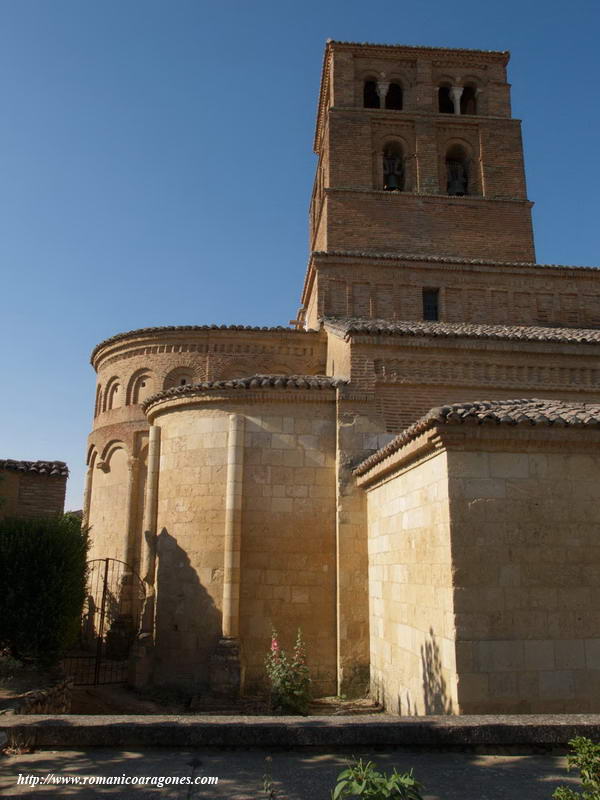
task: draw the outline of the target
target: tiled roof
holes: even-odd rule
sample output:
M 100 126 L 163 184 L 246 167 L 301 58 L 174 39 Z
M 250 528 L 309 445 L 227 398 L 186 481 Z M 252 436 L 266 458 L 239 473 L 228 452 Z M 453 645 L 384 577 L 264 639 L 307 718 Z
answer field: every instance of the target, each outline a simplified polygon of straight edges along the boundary
M 378 336 L 425 336 L 443 338 L 472 338 L 481 339 L 582 344 L 600 344 L 600 329 L 567 328 L 534 326 L 494 325 L 467 323 L 431 322 L 414 320 L 392 322 L 381 319 L 347 317 L 339 318 L 325 317 L 323 322 L 327 328 L 339 333 L 346 337 L 355 334 Z
M 59 461 L 27 461 L 7 459 L 0 459 L 0 470 L 4 470 L 24 472 L 50 476 L 57 476 L 68 477 L 68 468 L 65 462 Z
M 159 333 L 180 332 L 211 331 L 240 331 L 263 332 L 271 332 L 295 334 L 306 334 L 306 331 L 296 329 L 284 326 L 260 326 L 238 325 L 227 325 L 208 324 L 204 325 L 189 325 L 148 327 L 119 333 L 102 341 L 94 347 L 90 357 L 92 361 L 98 351 L 103 347 L 114 342 L 134 336 Z
M 354 475 L 361 475 L 427 430 L 442 425 L 503 425 L 572 427 L 600 427 L 600 404 L 590 404 L 537 399 L 516 399 L 467 402 L 433 408 L 389 443 L 362 462 L 354 471 Z
M 402 253 L 348 250 L 331 250 L 327 251 L 313 251 L 311 255 L 321 257 L 343 257 L 350 258 L 357 257 L 378 260 L 411 261 L 436 263 L 465 264 L 479 266 L 509 267 L 580 270 L 599 271 L 600 267 L 587 265 L 541 264 L 535 262 L 513 261 L 508 262 L 495 260 L 449 256 L 422 255 Z
M 314 389 L 319 390 L 336 388 L 348 382 L 344 380 L 325 376 L 303 375 L 271 375 L 260 374 L 252 376 L 227 380 L 208 381 L 200 383 L 174 387 L 157 393 L 148 398 L 142 403 L 142 407 L 145 409 L 159 400 L 184 396 L 200 394 L 206 391 L 233 389 L 237 390 L 280 389 L 291 390 L 298 389 L 303 390 Z

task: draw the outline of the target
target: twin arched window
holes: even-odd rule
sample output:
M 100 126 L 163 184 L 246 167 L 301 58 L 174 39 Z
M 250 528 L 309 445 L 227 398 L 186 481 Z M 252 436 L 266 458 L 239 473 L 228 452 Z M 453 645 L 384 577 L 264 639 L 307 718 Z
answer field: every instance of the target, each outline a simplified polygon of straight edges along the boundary
M 371 79 L 366 79 L 363 85 L 363 108 L 379 108 L 383 107 L 390 110 L 402 110 L 403 106 L 403 93 L 402 86 L 397 82 L 388 83 Z
M 464 115 L 473 115 L 477 114 L 477 88 L 472 84 L 467 84 L 464 86 L 454 86 L 447 83 L 442 83 L 438 89 L 438 109 L 439 113 L 457 114 Z
M 385 99 L 385 108 L 393 110 L 402 110 L 403 106 L 403 93 L 402 88 L 398 83 L 392 82 L 389 86 Z
M 466 85 L 463 90 L 460 100 L 460 111 L 461 115 L 473 115 L 477 114 L 477 90 L 475 86 L 471 85 Z
M 438 111 L 441 113 L 445 113 L 454 114 L 454 103 L 450 93 L 451 87 L 448 85 L 441 85 L 438 90 Z
M 472 161 L 467 146 L 459 143 L 453 143 L 447 147 L 444 162 L 446 183 L 442 190 L 451 196 L 464 196 L 476 193 L 472 171 Z M 390 142 L 384 146 L 381 156 L 382 176 L 382 186 L 385 191 L 391 191 L 400 192 L 410 190 L 409 182 L 406 172 L 406 161 L 403 146 L 398 142 Z
M 379 95 L 377 89 L 377 83 L 373 80 L 365 80 L 363 88 L 363 108 L 379 108 L 380 104 Z

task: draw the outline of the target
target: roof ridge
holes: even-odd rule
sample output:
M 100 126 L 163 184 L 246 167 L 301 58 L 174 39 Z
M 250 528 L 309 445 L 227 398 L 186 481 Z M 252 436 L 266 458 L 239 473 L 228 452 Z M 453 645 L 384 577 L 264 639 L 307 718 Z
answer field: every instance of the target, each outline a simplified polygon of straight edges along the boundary
M 600 329 L 592 328 L 572 328 L 557 326 L 527 325 L 510 325 L 478 323 L 414 320 L 403 320 L 391 321 L 386 319 L 359 317 L 327 317 L 320 320 L 326 328 L 341 332 L 346 336 L 353 334 L 399 336 L 427 336 L 445 338 L 469 338 L 550 342 L 574 344 L 600 344 Z
M 129 331 L 118 333 L 103 340 L 94 347 L 91 354 L 90 359 L 92 361 L 99 350 L 105 346 L 129 337 L 139 335 L 163 332 L 196 331 L 238 331 L 261 332 L 300 333 L 304 334 L 312 332 L 296 328 L 292 328 L 288 326 L 257 326 L 229 324 L 231 325 L 206 324 L 202 325 L 179 325 L 153 326 L 135 329 Z
M 144 410 L 156 402 L 164 399 L 190 396 L 215 389 L 225 390 L 230 389 L 299 389 L 303 390 L 312 389 L 333 389 L 346 384 L 347 380 L 321 375 L 304 375 L 300 374 L 288 375 L 272 373 L 274 374 L 258 374 L 238 378 L 213 380 L 173 387 L 156 393 L 145 400 L 141 405 Z
M 483 400 L 450 404 L 436 407 L 431 409 L 387 444 L 360 463 L 352 472 L 357 476 L 363 475 L 376 465 L 428 430 L 443 425 L 501 425 L 549 426 L 566 427 L 571 426 L 600 427 L 600 403 L 583 403 L 535 398 L 521 398 L 509 400 Z
M 311 256 L 324 256 L 361 257 L 385 260 L 408 260 L 424 262 L 478 265 L 484 266 L 537 267 L 555 269 L 600 270 L 600 266 L 588 265 L 574 265 L 520 261 L 504 261 L 476 258 L 469 258 L 457 256 L 442 256 L 402 253 L 355 250 L 330 250 L 326 251 L 316 250 L 311 252 Z
M 32 472 L 38 474 L 52 476 L 61 476 L 68 477 L 69 471 L 66 463 L 62 461 L 52 460 L 39 460 L 35 461 L 11 459 L 0 459 L 0 470 L 16 471 L 23 472 Z

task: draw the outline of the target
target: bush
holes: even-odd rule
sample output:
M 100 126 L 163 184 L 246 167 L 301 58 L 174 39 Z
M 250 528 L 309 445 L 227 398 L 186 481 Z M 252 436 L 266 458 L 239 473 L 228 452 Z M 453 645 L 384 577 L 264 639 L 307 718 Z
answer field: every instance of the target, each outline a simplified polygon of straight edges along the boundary
M 572 750 L 568 757 L 568 770 L 576 769 L 580 772 L 583 794 L 567 787 L 560 787 L 554 791 L 553 796 L 554 800 L 600 800 L 600 744 L 596 744 L 586 737 L 576 737 L 568 742 Z
M 86 588 L 86 561 L 88 545 L 87 530 L 82 530 L 79 518 L 69 514 L 31 519 L 9 518 L 0 521 L 0 649 L 7 647 L 15 658 L 39 661 L 42 666 L 52 666 L 77 637 Z
M 412 772 L 400 774 L 394 769 L 390 776 L 378 771 L 372 761 L 365 762 L 354 759 L 347 769 L 338 775 L 336 786 L 332 793 L 332 800 L 354 797 L 368 798 L 372 800 L 383 800 L 387 798 L 398 798 L 402 800 L 422 800 L 421 785 L 413 777 Z
M 271 702 L 272 708 L 286 713 L 304 715 L 308 713 L 311 680 L 309 670 L 306 664 L 305 651 L 301 631 L 299 628 L 291 662 L 286 653 L 279 645 L 277 632 L 273 629 L 270 650 L 265 662 L 266 671 L 271 685 Z

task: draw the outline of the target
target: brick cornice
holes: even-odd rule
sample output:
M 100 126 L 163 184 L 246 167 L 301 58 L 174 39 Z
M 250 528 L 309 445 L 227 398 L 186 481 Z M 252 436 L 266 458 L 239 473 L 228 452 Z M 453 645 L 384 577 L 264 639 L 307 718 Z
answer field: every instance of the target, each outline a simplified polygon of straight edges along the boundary
M 480 122 L 493 121 L 495 125 L 499 123 L 522 124 L 522 120 L 516 117 L 498 116 L 478 114 L 469 115 L 463 114 L 454 116 L 447 114 L 442 114 L 438 111 L 408 110 L 397 110 L 380 108 L 370 109 L 354 106 L 343 106 L 332 106 L 328 109 L 330 114 L 335 113 L 354 113 L 367 116 L 373 119 L 378 120 L 397 123 L 403 121 L 408 123 L 412 120 L 426 120 L 430 122 L 433 117 L 440 120 L 440 126 L 447 126 L 450 128 L 468 126 L 477 127 Z
M 528 199 L 507 197 L 494 197 L 478 195 L 450 196 L 446 194 L 439 194 L 402 191 L 404 192 L 392 192 L 380 189 L 349 187 L 324 187 L 324 195 L 345 194 L 373 195 L 383 199 L 387 202 L 398 202 L 404 199 L 409 198 L 439 202 L 446 206 L 450 203 L 454 205 L 485 204 L 494 203 L 517 204 L 532 208 L 534 203 Z
M 132 347 L 138 348 L 142 346 L 165 348 L 161 352 L 167 352 L 166 348 L 180 347 L 190 348 L 189 341 L 194 335 L 202 340 L 230 338 L 234 335 L 238 337 L 273 340 L 273 336 L 281 336 L 292 343 L 308 342 L 318 336 L 317 332 L 281 326 L 205 325 L 182 325 L 178 326 L 152 327 L 139 329 L 117 334 L 99 343 L 93 350 L 90 357 L 90 362 L 95 369 L 107 356 L 126 351 Z
M 478 266 L 509 269 L 510 268 L 536 270 L 548 269 L 555 270 L 586 272 L 600 274 L 600 267 L 587 265 L 576 265 L 544 264 L 533 262 L 504 261 L 474 258 L 463 258 L 455 256 L 429 256 L 420 254 L 396 253 L 381 251 L 339 250 L 331 250 L 327 251 L 312 251 L 310 259 L 310 263 L 322 261 L 344 261 L 360 259 L 372 262 L 403 262 L 403 266 L 410 266 L 412 262 L 433 264 L 451 268 L 456 267 L 478 267 Z M 389 194 L 389 192 L 382 192 L 382 194 Z
M 370 55 L 388 55 L 392 54 L 396 57 L 404 54 L 413 58 L 421 53 L 428 56 L 439 55 L 446 59 L 450 58 L 464 62 L 465 58 L 475 58 L 493 63 L 501 63 L 504 67 L 508 64 L 510 57 L 510 51 L 501 51 L 464 48 L 439 48 L 434 46 L 395 44 L 387 44 L 338 40 L 328 39 L 327 44 L 327 49 L 347 50 L 358 56 L 367 50 Z

